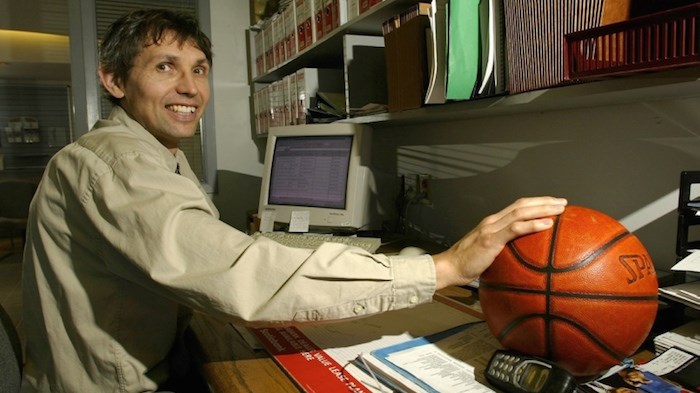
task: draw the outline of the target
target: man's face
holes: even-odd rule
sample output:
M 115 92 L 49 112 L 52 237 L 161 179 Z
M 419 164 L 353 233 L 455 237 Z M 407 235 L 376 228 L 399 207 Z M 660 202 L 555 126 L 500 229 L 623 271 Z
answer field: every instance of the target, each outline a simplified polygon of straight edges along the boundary
M 173 34 L 165 34 L 161 43 L 146 46 L 136 57 L 126 81 L 118 84 L 118 88 L 121 92 L 121 106 L 139 123 L 169 149 L 174 150 L 180 139 L 190 137 L 194 134 L 197 124 L 205 109 L 210 94 L 208 77 L 210 66 L 203 52 L 188 42 L 181 45 L 173 39 Z

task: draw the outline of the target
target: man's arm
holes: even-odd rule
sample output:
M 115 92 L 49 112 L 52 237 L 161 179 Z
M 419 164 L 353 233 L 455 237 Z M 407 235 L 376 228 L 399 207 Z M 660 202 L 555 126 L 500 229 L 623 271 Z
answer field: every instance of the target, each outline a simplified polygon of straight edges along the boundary
M 564 211 L 567 201 L 561 198 L 547 197 L 521 198 L 499 212 L 486 217 L 472 230 L 447 250 L 433 256 L 436 269 L 436 284 L 437 290 L 452 285 L 465 285 L 479 277 L 482 272 L 488 268 L 508 242 L 518 237 L 550 228 L 553 224 L 552 216 L 560 214 Z

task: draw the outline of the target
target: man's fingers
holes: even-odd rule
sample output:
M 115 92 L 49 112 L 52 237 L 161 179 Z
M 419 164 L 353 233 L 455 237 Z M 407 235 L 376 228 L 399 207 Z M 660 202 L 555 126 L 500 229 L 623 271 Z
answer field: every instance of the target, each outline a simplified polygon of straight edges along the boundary
M 553 222 L 550 217 L 560 214 L 564 211 L 567 201 L 561 198 L 541 197 L 536 198 L 525 198 L 517 201 L 505 209 L 493 216 L 490 224 L 492 233 L 504 232 L 507 238 L 506 243 L 512 237 L 519 236 L 550 228 Z

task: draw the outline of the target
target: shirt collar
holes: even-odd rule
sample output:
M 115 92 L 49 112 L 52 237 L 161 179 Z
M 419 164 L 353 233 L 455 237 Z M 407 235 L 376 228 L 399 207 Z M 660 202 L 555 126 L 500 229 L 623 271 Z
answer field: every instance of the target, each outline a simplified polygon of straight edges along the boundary
M 127 129 L 139 135 L 139 137 L 155 147 L 160 153 L 172 172 L 176 173 L 178 165 L 181 171 L 184 167 L 178 163 L 185 159 L 186 159 L 183 152 L 178 148 L 174 155 L 151 134 L 127 113 L 124 109 L 119 106 L 114 106 L 110 114 L 109 120 L 117 121 L 125 125 Z

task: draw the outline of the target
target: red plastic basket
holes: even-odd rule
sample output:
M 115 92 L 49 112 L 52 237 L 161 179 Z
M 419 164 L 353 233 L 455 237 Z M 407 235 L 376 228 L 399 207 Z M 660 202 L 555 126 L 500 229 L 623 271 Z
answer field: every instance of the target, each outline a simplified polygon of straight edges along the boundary
M 667 69 L 700 64 L 700 41 L 698 37 L 700 18 L 700 3 L 690 5 L 577 32 L 566 34 L 564 46 L 565 64 L 565 76 L 566 80 L 590 79 L 641 72 Z

